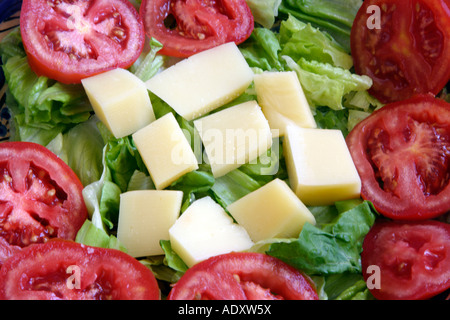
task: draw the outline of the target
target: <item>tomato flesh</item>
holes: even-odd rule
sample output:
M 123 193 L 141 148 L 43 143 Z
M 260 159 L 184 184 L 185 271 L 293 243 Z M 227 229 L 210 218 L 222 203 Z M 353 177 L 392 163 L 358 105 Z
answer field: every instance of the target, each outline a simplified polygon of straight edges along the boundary
M 199 52 L 227 42 L 234 42 L 239 45 L 248 38 L 253 30 L 254 22 L 252 13 L 245 0 L 222 0 L 218 1 L 190 0 L 185 1 L 177 0 L 143 0 L 140 7 L 140 12 L 147 35 L 156 39 L 162 43 L 164 47 L 160 50 L 161 54 L 178 57 L 187 57 Z
M 150 270 L 134 258 L 118 250 L 92 247 L 69 241 L 52 240 L 44 244 L 35 244 L 24 249 L 6 261 L 0 270 L 0 300 L 22 300 L 26 299 L 49 300 L 156 300 L 160 297 L 158 285 L 156 279 Z
M 264 254 L 247 252 L 245 253 L 232 253 L 215 256 L 201 262 L 190 268 L 174 286 L 168 296 L 168 300 L 296 300 L 318 300 L 318 296 L 310 279 L 302 273 L 278 259 Z
M 386 221 L 377 221 L 364 240 L 361 260 L 364 278 L 374 283 L 377 275 L 379 280 L 379 287 L 370 287 L 371 292 L 377 299 L 404 300 L 428 299 L 450 288 L 450 225 L 445 223 L 432 220 L 421 222 Z M 378 275 L 367 272 L 369 266 L 377 266 L 381 269 Z
M 22 248 L 34 243 L 42 243 L 54 238 L 74 240 L 77 232 L 88 216 L 82 193 L 83 186 L 71 168 L 55 155 L 41 145 L 29 142 L 5 142 L 0 145 L 0 237 L 2 241 L 0 245 L 1 251 L 7 256 L 17 247 Z
M 145 38 L 143 25 L 138 13 L 129 1 L 123 0 L 104 1 L 100 0 L 82 1 L 52 0 L 48 1 L 38 0 L 24 0 L 22 6 L 20 21 L 22 37 L 30 65 L 36 73 L 64 83 L 78 83 L 84 78 L 115 68 L 129 68 L 139 56 L 143 49 Z
M 371 201 L 379 212 L 392 219 L 413 220 L 434 218 L 445 213 L 450 210 L 450 152 L 450 104 L 442 100 L 429 95 L 421 95 L 410 99 L 386 105 L 355 126 L 346 139 L 348 146 L 362 182 L 361 195 L 364 199 Z
M 365 0 L 356 16 L 351 30 L 351 48 L 356 73 L 367 75 L 373 79 L 373 85 L 369 92 L 384 103 L 394 102 L 412 97 L 414 94 L 431 93 L 435 95 L 446 85 L 450 78 L 450 8 L 447 0 Z M 372 10 L 378 8 L 378 12 Z

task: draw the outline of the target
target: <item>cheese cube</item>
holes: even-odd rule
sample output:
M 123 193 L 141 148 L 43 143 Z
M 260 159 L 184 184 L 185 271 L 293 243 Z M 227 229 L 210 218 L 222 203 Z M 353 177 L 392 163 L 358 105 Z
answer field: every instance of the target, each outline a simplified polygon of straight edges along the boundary
M 268 123 L 256 101 L 248 101 L 235 106 L 230 107 L 194 121 L 194 125 L 204 145 L 207 158 L 211 166 L 212 173 L 216 177 L 222 176 L 244 164 L 255 160 L 272 146 L 272 134 Z
M 156 120 L 147 126 L 134 133 L 132 137 L 141 156 L 157 189 L 164 189 L 183 175 L 194 170 L 198 169 L 198 161 L 190 145 L 178 123 L 172 113 L 167 114 Z
M 131 191 L 121 194 L 117 235 L 118 240 L 127 248 L 127 252 L 134 257 L 139 257 L 159 255 L 164 253 L 160 245 L 160 240 L 169 240 L 169 229 L 175 222 L 179 216 L 184 192 L 175 190 L 138 190 L 136 191 Z
M 169 234 L 172 248 L 189 267 L 212 256 L 235 251 L 244 251 L 254 246 L 246 230 L 241 226 L 233 222 L 232 218 L 228 215 L 222 207 L 208 196 L 193 202 L 183 213 L 169 230 Z
M 303 128 L 295 126 L 288 126 L 284 142 L 284 148 L 286 159 L 287 170 L 291 187 L 305 205 L 330 205 L 337 201 L 355 198 L 359 198 L 361 187 L 361 181 L 354 164 L 341 130 L 317 129 Z
M 276 129 L 280 136 L 285 136 L 286 126 L 290 124 L 308 128 L 316 128 L 317 126 L 311 110 L 303 91 L 297 75 L 294 71 L 278 72 L 265 72 L 254 75 L 254 83 L 258 102 L 272 129 Z
M 89 99 L 95 113 L 100 120 L 110 131 L 117 139 L 131 134 L 147 125 L 155 120 L 155 116 L 146 86 L 142 81 L 133 74 L 127 70 L 118 68 L 90 77 L 83 79 L 82 84 Z
M 167 103 L 180 115 L 189 121 L 206 114 L 239 96 L 251 83 L 253 79 L 253 73 L 235 43 L 231 42 L 201 52 L 181 61 L 159 73 L 147 81 L 146 85 L 148 89 Z
M 241 198 L 228 206 L 227 209 L 236 221 L 246 229 L 251 239 L 255 242 L 262 240 L 273 238 L 297 238 L 304 224 L 308 222 L 312 224 L 316 223 L 314 217 L 307 207 L 303 204 L 294 192 L 290 188 L 286 182 L 277 178 Z

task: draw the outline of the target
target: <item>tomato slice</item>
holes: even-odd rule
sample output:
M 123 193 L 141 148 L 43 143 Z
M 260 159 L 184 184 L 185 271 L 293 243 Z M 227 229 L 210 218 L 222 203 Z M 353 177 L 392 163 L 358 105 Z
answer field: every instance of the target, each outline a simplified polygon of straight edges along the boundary
M 86 246 L 75 242 L 55 240 L 42 244 L 31 245 L 7 260 L 0 270 L 0 299 L 5 300 L 110 300 L 157 300 L 161 297 L 156 279 L 151 271 L 138 261 L 124 252 L 114 249 L 109 249 Z
M 409 99 L 388 104 L 373 113 L 354 127 L 347 137 L 346 141 L 362 182 L 361 194 L 362 198 L 371 201 L 380 213 L 392 219 L 413 220 L 433 218 L 443 214 L 450 210 L 450 104 L 442 100 L 429 95 L 419 95 Z
M 233 252 L 212 257 L 197 264 L 190 268 L 173 287 L 168 296 L 168 300 L 279 300 L 283 299 L 290 300 L 318 300 L 318 296 L 311 280 L 302 273 L 278 259 L 265 254 L 245 252 L 237 253 Z
M 413 94 L 428 93 L 437 94 L 446 84 L 450 78 L 450 8 L 448 0 L 365 0 L 355 18 L 351 32 L 351 50 L 354 61 L 355 71 L 360 74 L 365 74 L 373 79 L 373 85 L 369 92 L 384 103 L 392 102 L 410 98 Z
M 364 239 L 361 260 L 364 277 L 372 294 L 378 299 L 401 300 L 411 300 L 428 299 L 450 288 L 450 224 L 433 220 L 410 222 L 392 221 L 377 221 Z M 379 268 L 379 273 L 368 271 L 368 266 L 375 266 Z M 379 287 L 375 285 L 379 280 Z
M 159 51 L 161 54 L 178 57 L 187 57 L 199 52 L 227 42 L 241 43 L 249 37 L 254 27 L 254 18 L 245 0 L 147 0 L 143 0 L 140 7 L 140 13 L 148 36 L 156 39 L 163 44 L 163 48 Z
M 23 0 L 20 19 L 21 33 L 30 65 L 36 73 L 64 83 L 78 83 L 84 78 L 115 68 L 127 68 L 133 64 L 143 50 L 145 39 L 145 34 L 142 22 L 138 13 L 128 0 L 91 0 L 87 1 L 77 0 Z
M 0 263 L 17 250 L 34 243 L 41 243 L 53 238 L 58 238 L 70 240 L 74 240 L 77 233 L 88 216 L 82 193 L 83 186 L 78 178 L 68 165 L 46 148 L 38 144 L 29 142 L 2 142 L 0 148 Z

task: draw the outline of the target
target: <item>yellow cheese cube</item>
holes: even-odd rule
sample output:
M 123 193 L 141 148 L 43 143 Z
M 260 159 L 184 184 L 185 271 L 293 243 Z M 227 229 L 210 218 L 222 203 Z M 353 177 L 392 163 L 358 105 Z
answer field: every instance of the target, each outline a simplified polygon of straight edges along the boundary
M 173 249 L 189 267 L 212 256 L 237 251 L 244 251 L 254 246 L 246 230 L 241 226 L 233 222 L 232 218 L 228 215 L 222 207 L 209 197 L 204 197 L 193 202 L 183 213 L 169 230 L 170 242 Z
M 297 196 L 283 180 L 275 179 L 243 197 L 228 206 L 227 209 L 236 221 L 246 229 L 251 239 L 255 242 L 267 239 L 280 237 L 281 238 L 297 238 L 304 224 L 308 222 L 312 224 L 316 223 L 314 217 L 307 207 L 303 204 Z
M 176 112 L 187 120 L 192 120 L 201 116 L 230 101 L 243 93 L 253 80 L 253 73 L 235 43 L 231 42 L 201 52 L 179 62 L 156 75 L 146 82 L 147 88 L 171 106 Z
M 124 69 L 117 68 L 82 80 L 82 84 L 93 108 L 97 116 L 116 138 L 120 138 L 131 134 L 142 128 L 155 120 L 155 117 L 147 89 L 144 83 L 132 73 Z
M 160 245 L 160 240 L 169 240 L 169 229 L 175 222 L 179 216 L 184 192 L 175 190 L 138 190 L 136 191 L 131 191 L 121 194 L 117 235 L 118 240 L 127 248 L 127 252 L 134 257 L 140 257 L 164 254 Z
M 205 147 L 205 151 L 214 176 L 218 177 L 222 176 L 244 164 L 255 160 L 272 146 L 272 134 L 268 123 L 256 101 L 249 101 L 214 113 L 194 121 L 194 125 Z
M 292 188 L 305 205 L 330 205 L 337 201 L 360 197 L 361 181 L 356 169 L 341 130 L 314 129 L 297 127 L 288 125 L 284 142 L 284 148 L 289 179 Z
M 265 72 L 254 75 L 254 83 L 258 102 L 272 129 L 276 129 L 280 136 L 285 136 L 286 126 L 290 124 L 308 128 L 316 128 L 317 126 L 311 110 L 303 91 L 297 75 L 294 71 L 287 71 L 285 72 Z
M 134 133 L 132 137 L 141 156 L 157 189 L 164 189 L 183 175 L 194 170 L 198 169 L 198 161 L 190 145 L 178 123 L 172 113 L 167 114 L 156 120 L 147 126 Z

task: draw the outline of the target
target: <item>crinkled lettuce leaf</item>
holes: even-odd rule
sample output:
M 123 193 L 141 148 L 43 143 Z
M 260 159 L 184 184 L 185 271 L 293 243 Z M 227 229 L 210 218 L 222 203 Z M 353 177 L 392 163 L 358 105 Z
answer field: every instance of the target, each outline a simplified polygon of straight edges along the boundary
M 285 15 L 293 15 L 298 19 L 311 24 L 315 27 L 331 35 L 340 45 L 345 51 L 350 52 L 350 36 L 352 24 L 357 12 L 362 4 L 362 0 L 283 0 L 279 8 L 279 13 Z
M 354 102 L 355 106 L 349 103 L 348 106 L 366 108 L 374 102 L 369 95 L 358 95 L 356 99 L 346 99 L 349 94 L 354 98 L 356 92 L 366 92 L 372 85 L 372 81 L 369 77 L 358 75 L 352 72 L 352 57 L 336 43 L 333 38 L 314 27 L 297 19 L 293 15 L 289 15 L 287 19 L 281 23 L 279 31 L 275 31 L 264 28 L 256 28 L 247 42 L 240 46 L 241 51 L 250 67 L 258 71 L 295 71 L 297 74 L 308 102 L 313 110 L 318 107 L 324 106 L 334 110 L 340 110 L 346 108 L 345 101 Z
M 251 35 L 244 43 L 240 45 L 240 50 L 250 67 L 270 71 L 283 71 L 284 67 L 280 59 L 279 54 L 281 50 L 281 46 L 276 33 L 266 28 L 255 28 Z
M 324 222 L 317 226 L 307 223 L 303 226 L 298 239 L 286 242 L 273 243 L 267 252 L 268 254 L 278 258 L 295 267 L 311 275 L 327 275 L 343 273 L 362 273 L 361 267 L 360 256 L 362 249 L 362 243 L 365 236 L 375 222 L 377 214 L 369 202 L 364 201 L 351 209 L 341 212 L 337 210 L 337 214 L 333 220 Z
M 346 95 L 355 91 L 364 91 L 369 89 L 372 84 L 372 80 L 368 76 L 355 74 L 346 69 L 335 67 L 328 63 L 324 63 L 313 60 L 309 61 L 302 57 L 296 63 L 290 56 L 282 56 L 290 68 L 297 73 L 308 101 L 310 107 L 314 108 L 318 106 L 326 106 L 334 110 L 339 110 L 344 108 L 343 104 L 343 100 Z
M 86 121 L 91 115 L 92 109 L 82 85 L 70 85 L 62 84 L 43 76 L 36 75 L 29 66 L 20 35 L 20 30 L 16 28 L 4 38 L 0 45 L 0 52 L 3 63 L 2 67 L 8 87 L 7 96 L 7 104 L 12 114 L 14 140 L 34 141 L 46 146 L 58 133 L 66 131 L 75 125 Z
M 278 15 L 278 8 L 281 3 L 281 0 L 245 0 L 250 9 L 253 15 L 255 21 L 261 25 L 266 28 L 272 28 L 275 22 L 275 19 Z
M 280 54 L 283 56 L 290 56 L 295 62 L 302 58 L 310 61 L 314 60 L 319 62 L 331 64 L 333 66 L 345 69 L 350 69 L 353 65 L 353 58 L 339 46 L 332 37 L 309 24 L 301 21 L 290 16 L 288 19 L 281 22 L 279 34 L 282 50 Z

